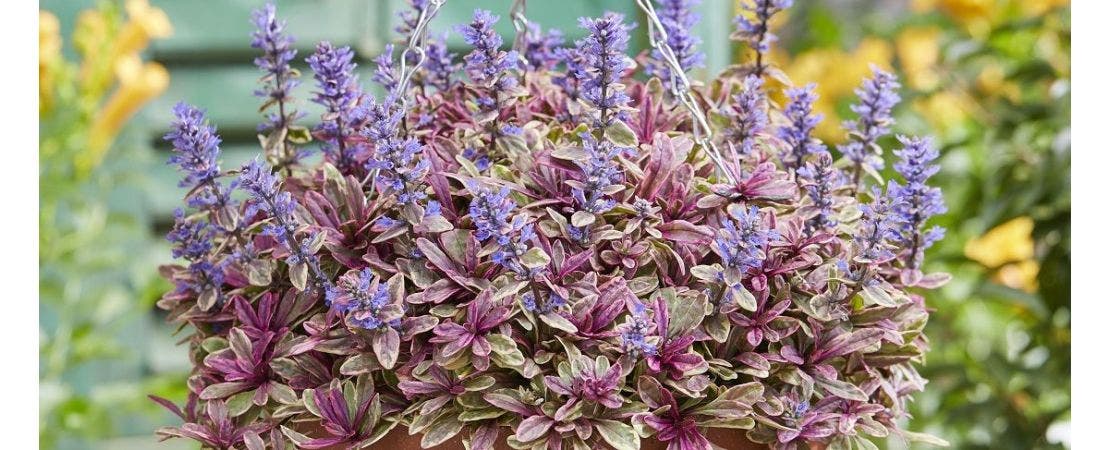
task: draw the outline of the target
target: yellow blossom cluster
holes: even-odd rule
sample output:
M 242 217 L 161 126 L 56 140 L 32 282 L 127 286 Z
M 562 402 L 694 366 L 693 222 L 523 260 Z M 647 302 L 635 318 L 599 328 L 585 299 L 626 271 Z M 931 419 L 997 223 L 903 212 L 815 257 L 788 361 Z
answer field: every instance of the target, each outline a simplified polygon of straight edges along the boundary
M 73 46 L 80 58 L 79 63 L 69 63 L 62 54 L 62 37 L 58 19 L 50 12 L 40 11 L 39 52 L 40 118 L 47 118 L 59 108 L 71 108 L 81 112 L 79 120 L 84 126 L 82 148 L 74 154 L 74 164 L 78 173 L 86 173 L 99 163 L 125 123 L 145 104 L 165 91 L 169 83 L 169 72 L 159 63 L 142 61 L 140 55 L 153 39 L 166 38 L 172 34 L 172 26 L 165 12 L 149 4 L 147 0 L 127 0 L 124 5 L 125 17 L 112 6 L 84 10 L 78 16 L 72 35 Z M 50 146 L 44 146 L 43 152 L 51 151 Z

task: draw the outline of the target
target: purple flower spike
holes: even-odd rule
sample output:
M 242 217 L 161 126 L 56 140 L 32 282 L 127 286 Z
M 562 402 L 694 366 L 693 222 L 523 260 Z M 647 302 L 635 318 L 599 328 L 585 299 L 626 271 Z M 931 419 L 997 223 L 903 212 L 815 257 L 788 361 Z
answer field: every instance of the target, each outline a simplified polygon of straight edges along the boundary
M 496 192 L 474 185 L 468 188 L 474 192 L 474 198 L 469 207 L 469 214 L 477 230 L 475 237 L 482 243 L 496 243 L 498 248 L 492 255 L 492 261 L 515 273 L 518 277 L 528 279 L 533 277 L 538 273 L 538 269 L 528 269 L 521 262 L 521 258 L 529 249 L 528 243 L 537 238 L 532 223 L 526 223 L 525 215 L 510 216 L 516 207 L 516 203 L 509 197 L 509 189 L 503 188 Z
M 659 17 L 667 36 L 667 43 L 674 52 L 680 66 L 684 72 L 704 66 L 705 54 L 695 49 L 701 42 L 700 38 L 693 34 L 693 29 L 701 19 L 700 14 L 691 11 L 699 4 L 701 0 L 661 0 L 658 12 Z M 650 76 L 655 76 L 665 81 L 671 81 L 671 74 L 668 66 L 663 60 L 662 54 L 657 50 L 652 50 L 651 54 L 652 60 L 645 66 L 645 72 Z
M 326 300 L 330 306 L 348 315 L 347 319 L 352 325 L 369 330 L 375 330 L 391 326 L 398 326 L 403 313 L 401 306 L 393 303 L 386 284 L 380 282 L 370 269 L 366 268 L 360 271 L 351 271 L 339 278 L 335 286 L 331 287 L 326 293 Z
M 764 69 L 764 57 L 770 50 L 771 44 L 777 41 L 777 37 L 769 31 L 768 23 L 773 15 L 792 6 L 794 0 L 746 0 L 740 4 L 745 13 L 737 16 L 734 21 L 737 28 L 732 38 L 745 42 L 756 54 L 755 67 L 755 75 L 761 76 Z
M 623 351 L 634 357 L 656 354 L 657 348 L 658 336 L 654 336 L 655 328 L 655 323 L 649 316 L 647 306 L 638 300 L 633 300 L 630 306 L 630 314 L 622 325 L 620 335 Z
M 182 102 L 174 106 L 175 119 L 171 125 L 171 131 L 164 136 L 164 140 L 171 143 L 174 148 L 174 155 L 169 158 L 168 163 L 177 165 L 179 171 L 185 174 L 178 186 L 190 189 L 191 194 L 188 200 L 188 205 L 195 208 L 204 209 L 219 208 L 232 203 L 229 190 L 217 181 L 221 171 L 218 160 L 220 153 L 219 145 L 222 141 L 216 133 L 216 127 L 209 124 L 204 111 Z
M 506 52 L 499 49 L 503 43 L 502 37 L 493 29 L 500 16 L 492 15 L 489 11 L 478 9 L 474 11 L 473 21 L 469 24 L 457 27 L 457 31 L 463 36 L 465 42 L 473 47 L 472 51 L 464 57 L 466 72 L 473 82 L 486 86 L 501 89 L 507 89 L 516 86 L 516 77 L 506 76 L 507 72 L 517 69 L 518 58 L 515 52 Z
M 919 267 L 924 251 L 944 236 L 944 229 L 938 226 L 924 231 L 925 223 L 933 216 L 946 212 L 946 206 L 940 189 L 926 184 L 929 178 L 939 171 L 939 166 L 933 163 L 939 154 L 928 138 L 897 137 L 905 148 L 894 152 L 901 160 L 894 165 L 895 169 L 903 178 L 906 184 L 902 185 L 892 181 L 887 192 L 894 200 L 894 212 L 899 219 L 898 234 L 898 241 L 906 251 L 906 266 L 911 269 Z
M 631 61 L 627 56 L 630 26 L 623 23 L 623 15 L 607 11 L 601 18 L 579 18 L 579 24 L 589 33 L 587 37 L 577 43 L 578 51 L 584 60 L 584 68 L 576 74 L 581 81 L 582 97 L 598 111 L 595 125 L 601 128 L 608 126 L 615 118 L 622 120 L 626 115 L 625 109 L 630 99 L 620 83 L 625 71 L 631 66 Z
M 811 233 L 816 230 L 824 230 L 836 227 L 837 221 L 832 217 L 836 214 L 833 205 L 832 192 L 842 184 L 841 172 L 834 167 L 831 155 L 826 152 L 822 152 L 816 155 L 815 161 L 807 162 L 805 166 L 798 170 L 799 179 L 813 205 L 814 215 L 806 221 L 807 229 Z
M 393 60 L 394 48 L 393 44 L 387 44 L 384 48 L 382 53 L 375 60 L 376 66 L 374 74 L 372 76 L 372 80 L 382 86 L 386 91 L 395 95 L 400 95 L 404 94 L 394 92 L 398 85 L 397 73 Z
M 754 150 L 757 136 L 765 132 L 768 124 L 768 118 L 765 110 L 766 96 L 763 90 L 763 80 L 757 76 L 749 75 L 743 80 L 743 91 L 733 97 L 733 102 L 727 112 L 731 122 L 722 134 L 729 147 L 741 156 L 751 155 Z
M 881 262 L 889 260 L 894 257 L 892 243 L 899 237 L 896 228 L 899 224 L 899 217 L 894 214 L 890 197 L 886 196 L 876 187 L 872 191 L 871 195 L 873 199 L 872 203 L 859 205 L 862 213 L 854 239 L 857 247 L 856 258 L 862 262 Z
M 749 269 L 761 267 L 766 256 L 764 247 L 778 238 L 778 233 L 767 228 L 759 211 L 754 205 L 746 209 L 738 207 L 731 210 L 730 215 L 733 220 L 725 220 L 719 235 L 716 239 L 714 249 L 720 256 L 725 267 L 730 268 L 738 268 L 742 273 Z
M 278 187 L 278 180 L 269 166 L 255 159 L 243 166 L 239 179 L 239 184 L 250 196 L 244 215 L 249 218 L 261 213 L 273 220 L 263 228 L 263 234 L 272 237 L 282 244 L 289 253 L 286 262 L 291 265 L 305 264 L 318 288 L 328 288 L 331 282 L 319 267 L 319 260 L 309 247 L 309 239 L 299 240 L 296 236 L 299 225 L 294 213 L 298 205 L 290 193 L 281 191 Z
M 360 122 L 358 114 L 362 92 L 358 85 L 358 78 L 354 71 L 357 65 L 353 62 L 354 52 L 348 47 L 335 47 L 327 42 L 322 42 L 317 45 L 315 53 L 306 60 L 314 72 L 318 90 L 314 94 L 313 101 L 325 107 L 326 111 L 321 122 L 315 130 L 322 137 L 324 154 L 344 173 L 349 173 L 356 168 L 359 155 L 363 150 L 362 146 L 349 141 L 355 135 Z
M 256 96 L 267 99 L 267 105 L 277 105 L 278 112 L 269 114 L 266 122 L 260 125 L 260 132 L 284 128 L 301 114 L 284 108 L 291 101 L 290 93 L 299 84 L 296 73 L 290 65 L 298 52 L 293 47 L 294 39 L 285 33 L 286 22 L 277 20 L 275 5 L 268 4 L 252 13 L 252 21 L 257 29 L 252 34 L 251 47 L 262 51 L 262 55 L 255 58 L 254 64 L 267 75 L 262 78 L 263 88 L 254 92 Z
M 781 157 L 785 168 L 795 170 L 803 166 L 807 156 L 825 151 L 825 146 L 811 134 L 822 119 L 823 115 L 813 113 L 813 103 L 819 98 L 815 92 L 816 85 L 811 83 L 804 87 L 787 89 L 788 103 L 783 112 L 788 122 L 778 130 L 778 136 L 787 143 L 788 151 Z
M 901 99 L 897 92 L 900 86 L 895 75 L 883 71 L 876 66 L 871 65 L 872 77 L 863 81 L 862 85 L 855 90 L 859 102 L 850 106 L 851 110 L 859 116 L 856 120 L 845 122 L 845 126 L 852 141 L 839 147 L 840 152 L 854 163 L 853 175 L 853 184 L 859 184 L 862 171 L 865 167 L 878 171 L 884 166 L 877 143 L 880 138 L 888 133 L 894 120 L 891 114 L 894 107 Z
M 610 197 L 614 188 L 619 188 L 623 178 L 620 167 L 616 161 L 617 156 L 631 150 L 626 148 L 616 147 L 607 140 L 598 141 L 589 133 L 583 132 L 581 136 L 584 150 L 588 156 L 587 160 L 574 162 L 583 170 L 583 177 L 581 181 L 567 181 L 572 187 L 572 194 L 584 211 L 596 214 L 604 213 L 612 209 L 617 202 Z
M 424 84 L 435 88 L 442 92 L 450 89 L 455 84 L 454 75 L 461 66 L 453 61 L 457 54 L 449 52 L 446 42 L 446 34 L 438 38 L 429 38 L 425 51 L 426 59 L 422 68 L 420 82 Z
M 552 70 L 559 64 L 560 60 L 557 51 L 564 43 L 563 33 L 557 29 L 549 29 L 545 35 L 537 23 L 529 21 L 524 39 L 524 56 L 528 63 L 528 68 L 533 71 Z

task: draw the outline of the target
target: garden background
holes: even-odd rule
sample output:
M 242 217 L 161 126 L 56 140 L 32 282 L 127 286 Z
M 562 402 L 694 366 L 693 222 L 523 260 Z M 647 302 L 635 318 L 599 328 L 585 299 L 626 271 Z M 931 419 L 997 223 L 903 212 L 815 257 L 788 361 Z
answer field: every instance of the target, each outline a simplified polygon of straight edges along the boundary
M 1067 0 L 801 0 L 777 22 L 782 41 L 772 58 L 795 83 L 819 82 L 818 110 L 826 115 L 819 136 L 831 145 L 844 140 L 838 127 L 870 62 L 897 73 L 903 82 L 903 101 L 896 111 L 901 133 L 932 133 L 942 151 L 940 176 L 950 212 L 937 221 L 950 235 L 930 252 L 931 269 L 953 273 L 954 280 L 928 300 L 935 311 L 927 329 L 933 344 L 923 373 L 931 382 L 915 403 L 911 427 L 946 438 L 957 448 L 1067 448 L 1070 408 L 1070 8 Z M 178 420 L 145 397 L 149 392 L 178 401 L 185 399 L 186 354 L 153 304 L 169 285 L 158 278 L 156 266 L 169 260 L 169 247 L 163 238 L 182 193 L 165 161 L 171 148 L 161 142 L 173 103 L 183 99 L 206 108 L 224 138 L 224 166 L 235 167 L 257 153 L 254 51 L 249 46 L 249 14 L 261 1 L 42 0 L 39 22 L 40 178 L 40 387 L 39 433 L 42 448 L 151 449 L 154 428 Z M 356 48 L 364 81 L 382 47 L 396 37 L 392 29 L 404 0 L 293 0 L 276 2 L 303 57 L 315 41 L 326 40 Z M 699 32 L 709 67 L 693 75 L 702 79 L 741 57 L 741 49 L 728 39 L 736 0 L 702 0 Z M 558 27 L 577 39 L 576 18 L 615 9 L 644 24 L 632 1 L 530 1 L 528 16 L 546 27 Z M 475 6 L 506 16 L 510 0 L 455 1 L 432 23 L 436 33 L 465 20 Z M 647 39 L 641 26 L 634 33 L 633 47 L 643 49 Z M 306 107 L 308 121 L 318 120 L 320 110 Z M 307 99 L 310 85 L 299 86 L 296 97 Z M 500 31 L 510 37 L 512 27 L 503 19 Z M 460 48 L 462 39 L 452 33 L 450 44 Z M 174 441 L 163 448 L 191 448 Z

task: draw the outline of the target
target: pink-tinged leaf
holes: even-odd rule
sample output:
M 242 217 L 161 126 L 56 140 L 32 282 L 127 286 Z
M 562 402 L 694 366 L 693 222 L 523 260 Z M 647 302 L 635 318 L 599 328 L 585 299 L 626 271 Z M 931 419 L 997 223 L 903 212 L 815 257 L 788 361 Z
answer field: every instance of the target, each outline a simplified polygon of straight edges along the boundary
M 200 397 L 203 400 L 221 399 L 247 390 L 251 387 L 251 384 L 247 382 L 224 382 L 210 385 L 201 392 Z
M 476 429 L 471 436 L 470 445 L 470 450 L 493 450 L 499 434 L 499 427 L 494 424 L 486 423 Z
M 588 249 L 570 256 L 564 261 L 559 269 L 559 277 L 562 277 L 573 272 L 587 262 L 594 252 L 594 249 Z
M 400 344 L 400 337 L 398 331 L 391 327 L 387 327 L 374 335 L 372 345 L 375 354 L 384 369 L 390 370 L 395 366 L 399 354 Z
M 661 224 L 656 227 L 662 234 L 664 239 L 684 244 L 698 245 L 708 243 L 713 237 L 713 232 L 709 227 L 695 225 L 683 220 L 675 220 Z
M 529 407 L 510 395 L 495 392 L 484 394 L 482 398 L 487 402 L 496 407 L 521 415 L 529 415 L 535 413 Z
M 429 262 L 443 273 L 460 285 L 467 285 L 468 282 L 454 262 L 436 245 L 430 241 L 424 238 L 417 238 L 417 246 L 425 256 Z
M 264 442 L 258 434 L 252 431 L 249 431 L 243 434 L 243 440 L 247 450 L 264 450 L 265 446 Z
M 161 405 L 176 415 L 183 420 L 188 420 L 185 415 L 177 405 L 171 401 L 167 399 L 158 396 L 152 395 L 148 395 L 149 399 Z
M 516 438 L 522 442 L 529 442 L 538 439 L 546 434 L 554 424 L 554 420 L 548 417 L 541 415 L 535 415 L 525 419 L 517 426 L 515 434 Z
M 821 361 L 830 358 L 856 352 L 879 342 L 884 334 L 884 330 L 873 328 L 865 328 L 848 333 L 844 333 L 833 338 L 820 350 L 812 356 L 812 361 Z

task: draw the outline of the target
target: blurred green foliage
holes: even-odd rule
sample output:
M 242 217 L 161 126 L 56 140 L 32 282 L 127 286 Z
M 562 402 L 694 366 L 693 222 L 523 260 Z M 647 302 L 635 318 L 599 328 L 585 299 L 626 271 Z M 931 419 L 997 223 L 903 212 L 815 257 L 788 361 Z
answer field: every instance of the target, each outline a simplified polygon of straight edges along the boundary
M 923 373 L 931 382 L 917 399 L 909 427 L 947 438 L 958 449 L 1065 448 L 1070 412 L 1070 8 L 1064 0 L 919 0 L 910 2 L 849 1 L 834 9 L 823 3 L 807 3 L 793 10 L 783 41 L 793 58 L 781 57 L 779 62 L 795 81 L 817 81 L 827 104 L 826 121 L 851 117 L 852 92 L 847 89 L 821 90 L 842 83 L 824 78 L 845 77 L 844 61 L 871 62 L 898 70 L 905 86 L 898 128 L 901 132 L 934 135 L 941 150 L 943 168 L 937 179 L 943 188 L 950 212 L 936 221 L 948 229 L 948 237 L 929 252 L 930 269 L 954 274 L 952 282 L 927 300 L 935 311 L 927 328 L 933 346 Z
M 153 152 L 139 135 L 119 132 L 135 111 L 167 87 L 166 70 L 153 63 L 142 64 L 136 52 L 146 46 L 139 16 L 146 2 L 128 2 L 126 15 L 122 3 L 103 2 L 99 8 L 83 12 L 72 35 L 73 48 L 65 48 L 59 21 L 49 12 L 40 12 L 40 173 L 39 257 L 40 377 L 39 439 L 41 448 L 148 448 L 155 440 L 148 432 L 167 417 L 145 394 L 155 392 L 175 398 L 184 397 L 182 380 L 187 371 L 173 368 L 185 351 L 173 351 L 172 336 L 151 313 L 153 303 L 167 287 L 152 269 L 166 259 L 166 247 L 153 236 L 146 191 L 151 182 L 143 169 L 152 165 Z M 106 440 L 122 433 L 145 436 L 140 444 Z M 75 54 L 81 57 L 74 63 L 66 54 Z

